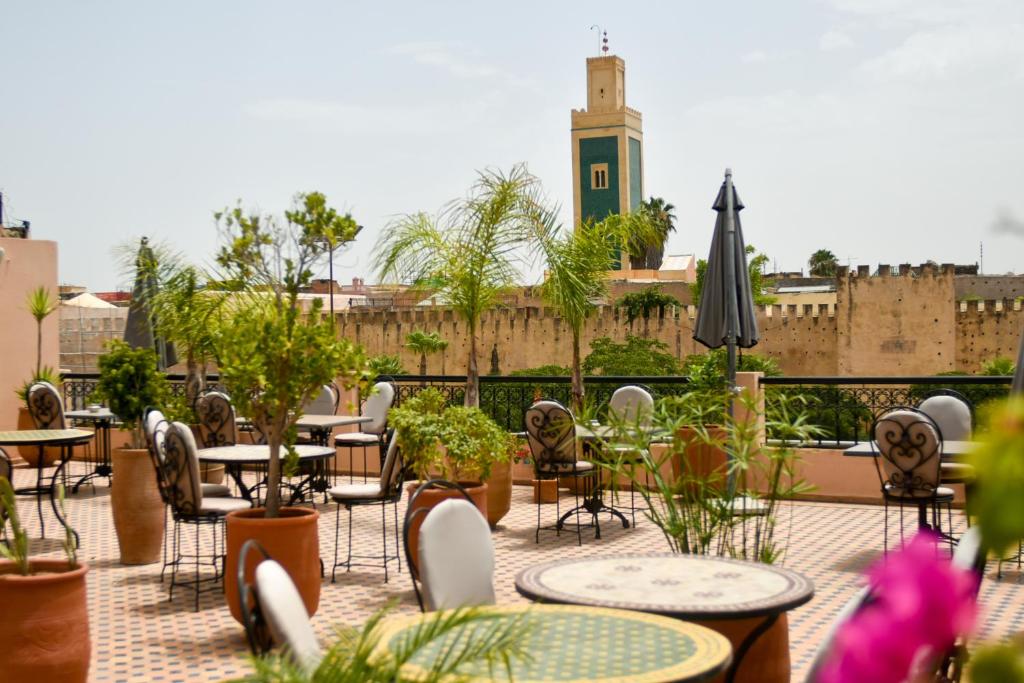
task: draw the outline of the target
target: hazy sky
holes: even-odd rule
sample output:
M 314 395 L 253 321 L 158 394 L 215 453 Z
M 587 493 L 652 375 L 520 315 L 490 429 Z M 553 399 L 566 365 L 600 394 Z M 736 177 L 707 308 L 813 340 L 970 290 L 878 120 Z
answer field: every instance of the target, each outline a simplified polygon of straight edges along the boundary
M 668 252 L 707 254 L 714 217 L 711 206 L 726 166 L 733 167 L 748 241 L 772 256 L 780 269 L 799 270 L 813 250 L 824 247 L 855 263 L 975 262 L 983 240 L 985 272 L 1024 271 L 1024 3 L 1019 0 L 792 0 L 729 2 L 302 2 L 4 2 L 0 2 L 0 181 L 10 217 L 31 219 L 34 237 L 60 242 L 60 280 L 103 290 L 125 284 L 112 264 L 112 246 L 143 234 L 168 242 L 204 263 L 218 243 L 211 213 L 241 198 L 246 206 L 281 212 L 297 191 L 317 189 L 367 227 L 353 248 L 336 258 L 336 277 L 369 276 L 368 255 L 381 229 L 394 214 L 434 209 L 468 189 L 476 169 L 525 161 L 571 220 L 570 109 L 585 107 L 585 58 L 597 52 L 596 23 L 608 30 L 612 51 L 627 61 L 627 103 L 645 116 L 645 191 L 675 204 L 679 227 Z

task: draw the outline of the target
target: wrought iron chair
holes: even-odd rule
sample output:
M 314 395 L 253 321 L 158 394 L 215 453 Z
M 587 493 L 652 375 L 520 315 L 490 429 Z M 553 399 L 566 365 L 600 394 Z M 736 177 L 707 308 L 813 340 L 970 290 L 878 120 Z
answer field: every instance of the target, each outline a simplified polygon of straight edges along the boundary
M 218 541 L 223 551 L 223 521 L 228 512 L 252 507 L 250 502 L 240 498 L 216 497 L 204 499 L 199 474 L 199 465 L 195 441 L 190 428 L 178 421 L 162 429 L 158 425 L 154 438 L 154 444 L 162 441 L 163 447 L 153 449 L 158 482 L 163 500 L 170 507 L 174 524 L 171 544 L 173 557 L 168 563 L 172 570 L 168 600 L 172 600 L 175 586 L 190 586 L 195 593 L 195 608 L 198 612 L 200 592 L 216 589 L 222 575 L 224 553 L 218 551 Z M 182 554 L 182 525 L 194 526 L 194 555 Z M 200 531 L 204 525 L 210 528 L 213 545 L 212 554 L 201 554 Z M 178 580 L 179 568 L 189 559 L 193 561 L 194 577 L 191 581 Z M 213 566 L 213 576 L 202 576 L 201 565 Z
M 11 459 L 4 449 L 0 447 L 0 477 L 6 478 L 14 488 L 13 475 L 13 467 Z M 6 528 L 7 512 L 5 506 L 0 506 L 0 542 L 6 543 Z
M 420 577 L 418 564 L 414 560 L 411 549 L 411 534 L 415 521 L 424 518 L 431 512 L 432 508 L 417 506 L 416 502 L 425 491 L 432 489 L 440 489 L 457 491 L 465 501 L 473 504 L 472 499 L 466 489 L 456 482 L 440 479 L 431 479 L 421 484 L 411 496 L 408 503 L 403 523 L 403 544 L 409 572 L 418 603 L 422 612 L 426 611 L 425 604 L 419 583 Z M 420 530 L 423 522 L 420 522 Z
M 27 409 L 36 429 L 45 430 L 67 429 L 67 421 L 64 414 L 63 401 L 59 392 L 55 386 L 45 381 L 39 381 L 30 386 L 26 396 L 27 400 Z M 67 474 L 67 461 L 71 459 L 71 453 L 62 454 L 59 471 L 54 473 L 54 479 L 59 474 L 65 487 L 68 487 Z M 40 479 L 46 458 L 40 458 L 38 466 L 38 472 Z M 87 458 L 91 451 L 87 443 L 82 447 L 86 449 Z M 74 447 L 65 447 L 70 449 Z
M 196 413 L 199 425 L 199 440 L 204 448 L 236 445 L 238 441 L 238 436 L 235 411 L 229 397 L 221 392 L 212 391 L 202 394 L 196 401 Z
M 240 550 L 237 581 L 242 619 L 249 645 L 253 654 L 259 656 L 267 653 L 277 644 L 283 646 L 297 665 L 309 675 L 315 670 L 323 658 L 323 654 L 302 599 L 292 580 L 282 566 L 270 557 L 266 551 L 256 540 L 250 539 L 243 544 Z M 257 551 L 262 557 L 254 570 L 254 583 L 246 582 L 246 569 L 249 565 L 248 556 Z
M 389 580 L 388 565 L 391 560 L 397 561 L 399 571 L 401 571 L 397 509 L 402 490 L 403 468 L 399 451 L 393 430 L 387 435 L 388 445 L 380 479 L 377 483 L 339 485 L 331 489 L 328 493 L 336 504 L 336 518 L 334 564 L 332 570 L 332 582 L 335 581 L 337 567 L 344 566 L 348 572 L 353 566 L 372 567 L 383 567 L 385 575 L 385 583 Z M 353 559 L 378 559 L 377 555 L 352 555 L 352 516 L 354 507 L 378 505 L 381 509 L 383 554 L 379 556 L 383 564 L 367 564 L 353 561 Z M 343 506 L 348 512 L 348 547 L 346 560 L 338 562 L 338 550 L 340 530 L 340 511 Z M 394 555 L 388 555 L 386 507 L 392 504 L 394 521 L 395 549 Z
M 935 422 L 926 414 L 916 409 L 906 407 L 895 409 L 875 420 L 871 430 L 875 465 L 878 474 L 885 507 L 884 550 L 888 551 L 888 514 L 890 501 L 900 505 L 900 535 L 903 540 L 903 507 L 905 503 L 918 507 L 919 528 L 932 528 L 942 535 L 940 505 L 946 505 L 950 528 L 952 527 L 951 506 L 953 498 L 953 490 L 940 486 L 942 445 L 942 434 Z M 927 523 L 929 507 L 932 513 L 932 524 Z M 951 551 L 953 538 L 946 533 L 945 538 L 950 541 Z
M 533 404 L 525 413 L 525 429 L 534 464 L 535 476 L 539 481 L 569 477 L 578 479 L 596 476 L 598 470 L 591 462 L 577 459 L 577 445 L 575 421 L 570 411 L 556 401 L 542 400 Z M 574 485 L 577 543 L 582 546 L 579 487 Z M 558 535 L 564 523 L 560 511 L 560 502 L 556 499 L 556 516 L 558 520 L 553 527 L 545 527 L 544 530 L 555 530 Z M 541 529 L 541 503 L 537 501 L 537 525 L 534 542 L 538 543 Z M 595 514 L 592 519 L 597 523 Z
M 419 573 L 425 605 L 429 611 L 475 606 L 495 604 L 494 575 L 494 550 L 489 524 L 474 504 L 462 499 L 448 499 L 434 507 L 424 519 L 419 532 Z
M 988 552 L 984 545 L 980 530 L 977 526 L 967 530 L 960 538 L 952 559 L 952 564 L 962 570 L 971 572 L 975 579 L 975 587 L 974 596 L 977 597 L 983 579 Z M 934 680 L 943 683 L 955 683 L 961 680 L 964 664 L 968 658 L 966 638 L 961 638 L 939 659 Z
M 973 430 L 973 422 L 971 405 L 967 398 L 958 392 L 947 389 L 933 391 L 918 405 L 918 409 L 927 414 L 938 426 L 944 439 L 955 441 L 970 441 Z M 942 482 L 949 484 L 962 484 L 967 485 L 973 483 L 975 476 L 974 468 L 967 463 L 945 462 L 941 464 Z
M 649 391 L 642 387 L 634 385 L 627 385 L 615 389 L 609 401 L 609 415 L 614 425 L 630 432 L 646 432 L 645 442 L 649 438 L 654 410 L 654 400 Z M 626 444 L 612 446 L 620 461 L 633 467 L 643 466 L 649 453 L 646 449 L 642 449 Z M 633 526 L 636 526 L 636 509 L 647 509 L 642 506 L 638 508 L 636 504 L 634 487 L 630 484 L 630 508 Z M 650 485 L 649 472 L 645 467 L 645 487 Z
M 354 480 L 352 451 L 358 447 L 362 447 L 364 459 L 363 482 L 367 482 L 368 456 L 368 448 L 376 445 L 383 465 L 384 449 L 384 440 L 387 427 L 387 419 L 388 413 L 394 401 L 395 389 L 390 382 L 376 382 L 372 392 L 363 403 L 361 414 L 368 417 L 373 418 L 371 422 L 364 424 L 359 432 L 340 434 L 335 437 L 335 446 L 349 448 L 350 458 L 350 483 Z
M 302 413 L 308 415 L 335 415 L 340 401 L 340 395 L 337 391 L 337 387 L 333 383 L 323 385 L 317 395 L 302 407 Z M 310 444 L 315 443 L 312 435 L 309 430 L 304 430 L 299 432 L 296 442 Z

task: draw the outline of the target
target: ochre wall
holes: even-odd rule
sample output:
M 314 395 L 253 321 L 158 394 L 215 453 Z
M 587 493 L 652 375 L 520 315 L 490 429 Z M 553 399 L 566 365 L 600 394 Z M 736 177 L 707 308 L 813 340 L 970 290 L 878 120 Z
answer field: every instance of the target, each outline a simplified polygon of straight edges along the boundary
M 16 238 L 0 238 L 0 246 L 5 252 L 0 265 L 0 368 L 0 430 L 16 428 L 18 408 L 22 405 L 13 392 L 34 373 L 36 361 L 36 324 L 26 307 L 26 300 L 30 291 L 40 286 L 48 288 L 55 301 L 58 294 L 57 259 L 57 242 Z M 58 370 L 59 342 L 58 315 L 56 311 L 43 322 L 42 347 L 42 364 Z
M 961 302 L 956 311 L 957 369 L 973 373 L 980 371 L 985 362 L 999 356 L 1016 359 L 1018 346 L 1021 341 L 1021 333 L 1024 328 L 1024 314 L 1019 300 L 1007 299 L 981 301 Z

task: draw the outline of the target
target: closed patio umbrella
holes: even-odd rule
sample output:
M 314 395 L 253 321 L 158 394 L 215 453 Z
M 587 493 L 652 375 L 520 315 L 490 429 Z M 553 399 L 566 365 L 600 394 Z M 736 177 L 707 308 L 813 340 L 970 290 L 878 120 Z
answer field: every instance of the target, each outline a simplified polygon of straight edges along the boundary
M 1022 331 L 1021 340 L 1019 346 L 1015 372 L 1011 386 L 1011 394 L 1020 395 L 1024 394 L 1024 331 Z
M 157 256 L 148 243 L 148 239 L 143 237 L 135 260 L 136 274 L 123 339 L 134 348 L 152 348 L 157 353 L 159 369 L 164 370 L 177 362 L 174 346 L 156 335 L 154 329 L 154 318 L 152 310 L 152 299 L 158 291 L 158 269 Z
M 754 304 L 747 263 L 746 249 L 738 212 L 744 208 L 733 185 L 731 169 L 726 169 L 724 181 L 712 208 L 718 213 L 699 305 L 693 338 L 711 349 L 728 346 L 728 380 L 730 388 L 735 387 L 736 364 L 736 347 L 749 348 L 757 344 L 759 333 L 754 312 Z

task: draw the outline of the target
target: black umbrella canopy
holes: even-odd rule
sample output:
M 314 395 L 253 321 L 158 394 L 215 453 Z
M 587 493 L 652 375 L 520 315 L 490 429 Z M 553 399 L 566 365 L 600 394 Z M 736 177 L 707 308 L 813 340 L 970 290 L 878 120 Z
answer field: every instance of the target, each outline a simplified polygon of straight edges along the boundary
M 1019 346 L 1015 372 L 1011 388 L 1011 394 L 1024 395 L 1024 331 L 1022 331 L 1021 340 Z
M 157 353 L 159 369 L 164 370 L 178 361 L 172 344 L 155 335 L 151 300 L 158 290 L 158 266 L 157 257 L 153 249 L 149 246 L 147 238 L 143 237 L 135 260 L 136 272 L 131 301 L 124 332 L 124 341 L 134 348 L 152 348 Z
M 726 345 L 729 349 L 729 381 L 733 386 L 735 378 L 735 347 L 750 348 L 758 343 L 759 333 L 754 311 L 754 303 L 746 257 L 746 248 L 738 212 L 744 208 L 733 185 L 731 170 L 727 168 L 724 181 L 712 208 L 718 213 L 704 279 L 693 338 L 709 348 L 716 348 Z

